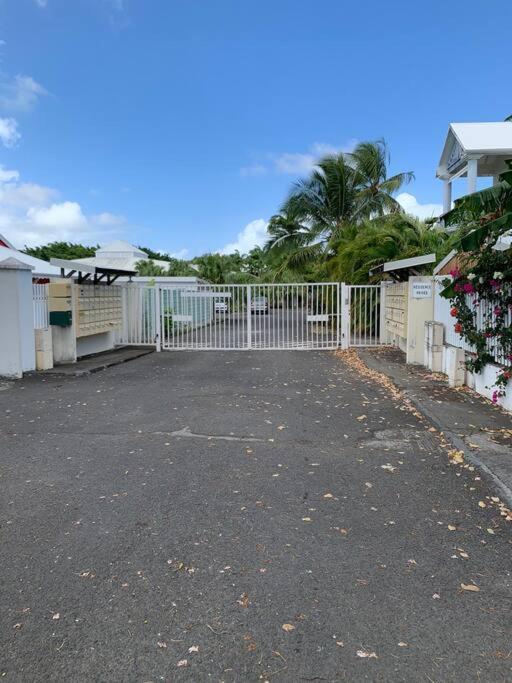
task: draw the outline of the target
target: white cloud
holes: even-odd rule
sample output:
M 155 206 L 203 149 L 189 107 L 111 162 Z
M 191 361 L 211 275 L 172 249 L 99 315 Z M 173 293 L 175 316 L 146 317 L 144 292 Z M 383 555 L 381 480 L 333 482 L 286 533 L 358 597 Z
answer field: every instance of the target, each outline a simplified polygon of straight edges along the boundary
M 0 107 L 12 111 L 27 111 L 31 110 L 41 96 L 48 94 L 45 88 L 29 76 L 17 75 L 14 79 L 10 80 L 3 78 L 0 83 Z
M 93 243 L 104 239 L 120 236 L 120 227 L 125 221 L 124 217 L 108 212 L 90 216 L 86 215 L 79 203 L 71 201 L 58 201 L 58 192 L 54 189 L 33 183 L 21 183 L 18 171 L 6 169 L 0 166 L 0 231 L 20 249 L 25 245 L 34 246 L 57 240 Z
M 267 171 L 267 167 L 260 163 L 256 163 L 240 168 L 240 175 L 244 177 L 249 177 L 261 175 L 265 174 Z
M 238 250 L 241 253 L 247 253 L 256 246 L 263 246 L 268 237 L 267 232 L 267 227 L 268 223 L 264 220 L 260 218 L 253 221 L 246 225 L 244 229 L 238 234 L 235 242 L 228 244 L 218 251 L 222 254 L 228 254 Z
M 6 148 L 14 148 L 21 137 L 21 135 L 18 130 L 18 124 L 16 120 L 12 118 L 0 118 L 0 140 Z
M 337 146 L 331 144 L 318 142 L 311 145 L 307 151 L 303 152 L 286 152 L 276 155 L 270 154 L 266 156 L 266 161 L 258 161 L 240 169 L 240 175 L 245 176 L 259 176 L 271 171 L 279 174 L 300 175 L 306 175 L 311 171 L 322 157 L 352 151 L 357 143 L 357 140 L 349 140 L 345 145 Z
M 5 169 L 0 165 L 0 183 L 7 183 L 13 181 L 19 181 L 19 172 L 15 170 L 11 170 Z
M 406 212 L 415 216 L 421 219 L 426 219 L 440 216 L 443 212 L 442 204 L 432 203 L 420 204 L 415 196 L 406 192 L 404 192 L 396 196 L 396 199 Z
M 111 212 L 105 212 L 92 216 L 92 220 L 96 225 L 103 226 L 108 226 L 121 225 L 126 223 L 126 219 L 122 216 L 110 213 Z
M 48 207 L 38 208 L 30 207 L 27 212 L 27 218 L 35 227 L 62 229 L 71 231 L 85 226 L 87 222 L 80 205 L 75 202 L 66 201 L 61 203 L 55 203 Z

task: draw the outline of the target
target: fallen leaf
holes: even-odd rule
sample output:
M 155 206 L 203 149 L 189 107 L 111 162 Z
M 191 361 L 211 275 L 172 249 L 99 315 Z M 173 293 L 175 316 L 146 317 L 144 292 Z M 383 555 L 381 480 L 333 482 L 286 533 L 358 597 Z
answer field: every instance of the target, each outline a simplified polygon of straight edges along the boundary
M 311 518 L 309 517 L 304 517 L 303 516 L 302 521 L 307 522 L 311 522 Z
M 388 463 L 385 465 L 381 465 L 381 468 L 388 471 L 393 472 L 396 470 L 396 467 L 392 466 L 392 465 Z
M 447 525 L 448 530 L 453 531 L 454 531 L 458 528 L 456 526 L 452 525 L 448 524 L 450 525 Z
M 286 623 L 282 625 L 282 629 L 287 632 L 290 632 L 296 629 L 294 625 L 289 623 Z
M 363 415 L 360 416 L 356 418 L 358 421 L 362 421 L 362 420 L 366 419 L 367 416 L 363 414 Z
M 244 592 L 237 601 L 237 602 L 241 607 L 246 608 L 248 607 L 250 603 L 248 595 Z
M 53 620 L 57 620 L 60 619 L 60 613 L 53 613 L 52 618 Z
M 469 584 L 461 583 L 460 585 L 462 590 L 466 591 L 475 592 L 479 592 L 480 588 L 477 586 L 473 584 Z
M 358 650 L 356 653 L 358 657 L 363 658 L 377 658 L 376 652 L 372 652 L 364 650 Z
M 495 531 L 493 529 L 489 528 L 487 528 L 487 532 L 492 535 L 495 535 Z
M 188 661 L 187 659 L 183 659 L 183 660 L 178 661 L 177 666 L 180 667 L 186 667 L 188 665 Z
M 199 651 L 199 647 L 196 645 L 194 645 L 188 648 L 188 652 L 191 653 L 197 652 Z
M 285 426 L 284 425 L 280 425 L 276 428 L 280 431 L 284 430 L 285 428 Z
M 479 507 L 482 508 L 486 508 L 486 503 L 483 501 L 479 501 L 478 504 Z
M 434 593 L 432 596 L 433 599 L 440 599 L 440 595 L 438 593 Z
M 401 640 L 398 644 L 399 647 L 408 647 L 408 644 L 402 641 Z
M 162 641 L 158 641 L 157 644 L 158 647 L 162 649 L 166 649 L 167 648 L 167 644 L 166 643 Z
M 333 494 L 329 493 L 327 493 L 323 495 L 323 498 L 330 499 L 334 497 Z

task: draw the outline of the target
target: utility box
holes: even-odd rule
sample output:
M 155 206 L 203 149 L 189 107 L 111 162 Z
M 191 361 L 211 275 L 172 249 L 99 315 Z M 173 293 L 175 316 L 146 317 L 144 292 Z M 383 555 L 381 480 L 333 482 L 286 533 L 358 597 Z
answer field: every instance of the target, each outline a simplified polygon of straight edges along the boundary
M 433 372 L 442 372 L 443 366 L 443 349 L 444 325 L 439 322 L 430 320 L 425 322 L 424 365 Z
M 462 386 L 465 382 L 465 375 L 466 371 L 465 362 L 465 350 L 452 346 L 446 348 L 446 373 L 448 377 L 448 383 L 450 387 L 457 387 Z

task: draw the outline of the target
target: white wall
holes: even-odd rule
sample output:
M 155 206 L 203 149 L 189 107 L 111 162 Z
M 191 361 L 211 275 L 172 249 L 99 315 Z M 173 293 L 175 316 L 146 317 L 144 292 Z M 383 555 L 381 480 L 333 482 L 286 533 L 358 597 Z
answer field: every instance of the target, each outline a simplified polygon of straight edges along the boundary
M 32 271 L 21 265 L 19 267 L 0 264 L 0 318 L 2 329 L 0 336 L 0 376 L 18 378 L 25 372 L 35 370 L 35 344 L 32 295 Z

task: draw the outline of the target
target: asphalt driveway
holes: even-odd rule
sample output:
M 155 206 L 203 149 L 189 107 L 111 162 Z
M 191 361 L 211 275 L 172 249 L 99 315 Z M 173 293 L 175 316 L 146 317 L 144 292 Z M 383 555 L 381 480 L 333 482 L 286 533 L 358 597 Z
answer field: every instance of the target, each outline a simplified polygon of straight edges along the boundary
M 172 352 L 155 354 L 81 378 L 27 378 L 0 392 L 0 678 L 7 681 L 326 681 L 506 681 L 512 679 L 512 533 L 488 497 L 494 493 L 479 473 L 450 465 L 435 433 L 377 386 L 359 377 L 330 352 Z

